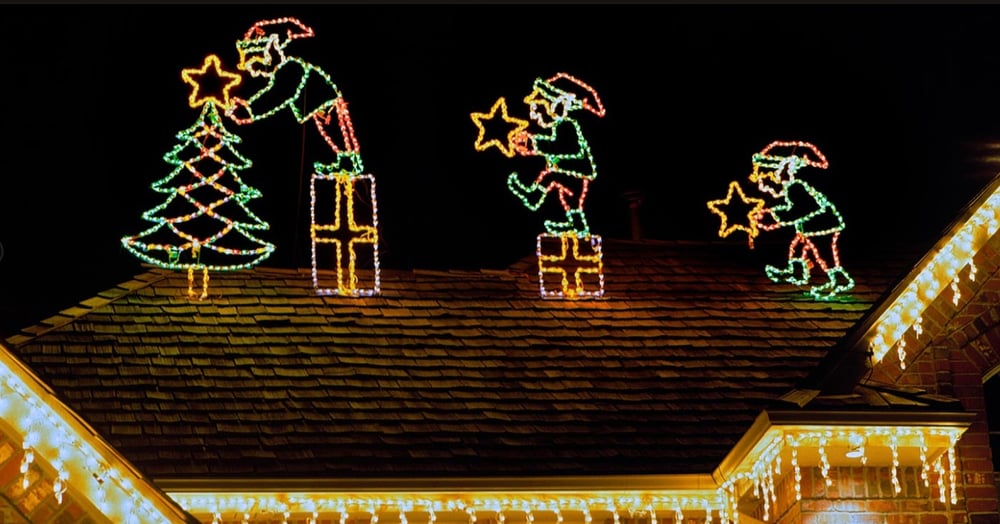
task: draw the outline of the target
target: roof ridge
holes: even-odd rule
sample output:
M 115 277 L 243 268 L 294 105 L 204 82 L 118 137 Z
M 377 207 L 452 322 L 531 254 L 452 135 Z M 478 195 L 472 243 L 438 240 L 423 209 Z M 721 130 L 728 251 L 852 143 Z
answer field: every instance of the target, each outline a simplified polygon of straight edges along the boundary
M 80 302 L 76 305 L 66 309 L 33 325 L 20 329 L 18 333 L 5 339 L 5 343 L 12 347 L 17 347 L 33 340 L 53 330 L 58 329 L 81 318 L 96 309 L 109 304 L 131 293 L 149 286 L 167 277 L 170 271 L 143 264 L 148 270 L 135 276 L 131 279 L 98 293 L 94 296 Z

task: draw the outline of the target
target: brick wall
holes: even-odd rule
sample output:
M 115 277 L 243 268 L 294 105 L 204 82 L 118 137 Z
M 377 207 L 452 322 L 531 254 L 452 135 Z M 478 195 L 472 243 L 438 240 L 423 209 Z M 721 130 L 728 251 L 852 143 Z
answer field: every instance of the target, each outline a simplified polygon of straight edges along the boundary
M 52 493 L 52 483 L 54 479 L 52 472 L 46 471 L 37 463 L 33 463 L 28 472 L 30 483 L 27 489 L 23 489 L 20 465 L 23 453 L 20 445 L 0 432 L 0 523 L 20 524 L 25 521 L 35 524 L 90 524 L 108 522 L 103 516 L 92 518 L 70 492 L 66 493 L 60 505 Z
M 885 467 L 840 467 L 829 470 L 831 483 L 827 485 L 818 468 L 802 468 L 801 502 L 795 502 L 794 483 L 789 474 L 777 486 L 778 504 L 769 521 L 778 524 L 946 524 L 967 522 L 965 507 L 939 502 L 936 484 L 925 486 L 918 467 L 901 467 L 900 480 L 902 491 L 896 494 L 892 485 L 890 468 Z M 753 518 L 764 520 L 759 504 Z
M 969 269 L 960 270 L 960 297 L 956 307 L 953 294 L 948 288 L 937 297 L 923 314 L 924 335 L 917 337 L 912 331 L 905 335 L 909 353 L 904 371 L 892 350 L 873 370 L 870 380 L 883 383 L 919 387 L 929 392 L 957 398 L 965 410 L 976 414 L 974 421 L 958 443 L 957 452 L 960 464 L 959 493 L 963 510 L 971 523 L 999 523 L 998 493 L 993 471 L 992 454 L 989 444 L 986 403 L 983 387 L 984 377 L 1000 365 L 1000 235 L 995 235 L 975 257 L 977 275 L 975 280 L 968 279 Z

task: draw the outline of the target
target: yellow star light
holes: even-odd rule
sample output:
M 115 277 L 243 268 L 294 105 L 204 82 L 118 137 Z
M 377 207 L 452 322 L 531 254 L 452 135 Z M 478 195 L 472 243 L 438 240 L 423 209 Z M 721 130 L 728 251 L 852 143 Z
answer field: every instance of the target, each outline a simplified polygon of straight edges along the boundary
M 229 107 L 229 93 L 230 89 L 240 84 L 242 79 L 240 75 L 226 71 L 221 68 L 220 60 L 217 55 L 212 54 L 206 57 L 200 69 L 196 68 L 184 69 L 181 73 L 182 80 L 193 87 L 188 100 L 190 107 L 196 108 L 208 102 L 212 102 L 223 107 Z M 204 95 L 200 94 L 202 77 L 207 74 L 210 66 L 214 69 L 214 73 L 220 81 L 222 99 L 216 98 L 214 94 Z
M 485 151 L 489 146 L 494 146 L 502 152 L 506 157 L 512 157 L 516 154 L 513 143 L 517 135 L 527 129 L 529 122 L 525 120 L 514 117 L 508 115 L 506 102 L 504 97 L 500 97 L 494 104 L 489 113 L 473 113 L 470 115 L 473 121 L 479 130 L 475 145 L 476 151 Z M 507 143 L 505 144 L 493 137 L 484 143 L 485 132 L 484 121 L 493 120 L 496 116 L 498 110 L 500 111 L 502 120 L 508 123 L 513 124 L 513 128 L 507 134 Z
M 709 201 L 707 205 L 711 212 L 721 217 L 721 224 L 718 235 L 723 238 L 738 230 L 746 232 L 749 236 L 749 241 L 752 247 L 753 240 L 758 234 L 757 222 L 756 217 L 761 211 L 765 203 L 763 199 L 746 196 L 736 180 L 729 184 L 727 195 L 724 199 Z M 747 224 L 728 224 L 728 216 L 724 208 L 729 206 L 735 191 L 738 195 L 742 203 L 751 207 L 747 214 Z

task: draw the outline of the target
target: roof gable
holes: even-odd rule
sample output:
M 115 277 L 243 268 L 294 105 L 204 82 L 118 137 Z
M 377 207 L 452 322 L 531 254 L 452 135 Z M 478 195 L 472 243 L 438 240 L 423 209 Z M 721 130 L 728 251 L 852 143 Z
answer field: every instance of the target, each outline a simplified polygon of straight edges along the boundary
M 0 482 L 7 486 L 1 496 L 33 521 L 75 519 L 85 515 L 96 522 L 156 523 L 191 522 L 190 517 L 169 498 L 149 483 L 123 458 L 61 402 L 53 396 L 52 392 L 2 346 L 0 346 L 0 466 Z M 17 473 L 19 477 L 13 487 L 10 476 Z

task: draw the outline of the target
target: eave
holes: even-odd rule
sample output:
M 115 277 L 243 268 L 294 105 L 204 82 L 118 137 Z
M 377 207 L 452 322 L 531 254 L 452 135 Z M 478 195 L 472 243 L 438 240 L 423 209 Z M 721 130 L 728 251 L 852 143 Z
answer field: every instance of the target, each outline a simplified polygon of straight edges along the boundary
M 964 279 L 974 283 L 977 276 L 975 257 L 997 232 L 1000 227 L 1000 175 L 998 175 L 963 209 L 939 239 L 913 267 L 858 323 L 847 335 L 835 351 L 831 352 L 826 366 L 821 364 L 818 369 L 827 369 L 819 383 L 821 388 L 837 385 L 832 382 L 853 383 L 867 369 L 869 359 L 876 363 L 882 360 L 891 349 L 895 348 L 901 368 L 905 369 L 907 356 L 905 336 L 911 330 L 918 336 L 922 331 L 922 317 L 927 308 L 943 293 L 951 293 L 956 307 L 962 297 L 959 283 Z
M 590 522 L 591 512 L 606 511 L 616 520 L 619 514 L 642 512 L 655 516 L 656 512 L 736 518 L 739 498 L 748 488 L 774 474 L 774 463 L 796 452 L 792 463 L 802 467 L 820 467 L 853 462 L 842 456 L 851 438 L 861 435 L 869 440 L 868 465 L 894 466 L 922 463 L 928 472 L 935 461 L 942 493 L 949 487 L 946 472 L 953 473 L 955 468 L 944 460 L 975 415 L 963 412 L 911 411 L 902 412 L 806 411 L 764 411 L 712 474 L 530 477 L 342 479 L 160 479 L 156 484 L 194 515 L 205 521 L 223 522 L 225 513 L 245 514 L 244 520 L 252 521 L 251 515 L 304 515 L 305 519 L 362 512 L 380 521 L 386 515 L 401 522 L 435 522 L 439 513 L 465 513 L 469 524 L 476 522 L 476 515 L 485 511 L 497 518 L 507 512 L 553 512 L 557 522 L 563 522 L 565 512 L 577 512 L 582 522 Z M 825 458 L 826 450 L 842 455 L 831 459 Z M 822 435 L 823 442 L 817 445 L 814 436 Z
M 65 482 L 68 491 L 88 502 L 110 522 L 133 523 L 179 523 L 192 522 L 191 517 L 172 500 L 152 484 L 112 447 L 90 426 L 58 399 L 52 390 L 4 347 L 0 344 L 0 420 L 4 421 L 3 430 L 12 434 L 33 457 Z

